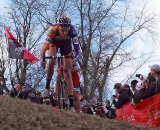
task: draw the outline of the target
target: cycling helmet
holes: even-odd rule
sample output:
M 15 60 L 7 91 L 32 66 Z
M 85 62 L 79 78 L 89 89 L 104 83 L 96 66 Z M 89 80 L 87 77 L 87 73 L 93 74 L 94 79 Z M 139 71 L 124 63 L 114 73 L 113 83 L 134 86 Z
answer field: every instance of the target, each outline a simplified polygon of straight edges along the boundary
M 63 15 L 63 16 L 60 17 L 58 21 L 60 25 L 61 24 L 69 24 L 70 26 L 71 22 L 71 21 L 69 17 Z
M 58 21 L 61 29 L 64 30 L 69 30 L 70 28 L 71 21 L 69 17 L 63 15 L 63 16 L 60 17 Z

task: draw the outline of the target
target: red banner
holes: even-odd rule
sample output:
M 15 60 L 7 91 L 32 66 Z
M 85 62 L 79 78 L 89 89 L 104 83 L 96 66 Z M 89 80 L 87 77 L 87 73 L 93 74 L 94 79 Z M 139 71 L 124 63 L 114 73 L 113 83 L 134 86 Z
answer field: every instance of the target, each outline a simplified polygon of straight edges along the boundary
M 145 125 L 151 127 L 159 127 L 160 125 L 160 94 L 157 94 L 140 102 L 135 105 L 135 106 L 130 103 L 128 103 L 124 105 L 119 109 L 116 110 L 117 119 L 129 122 L 133 124 L 140 124 Z
M 8 43 L 8 47 L 9 57 L 15 59 L 23 59 L 28 61 L 32 64 L 36 63 L 38 60 L 39 62 L 38 58 L 37 58 L 32 54 L 28 51 L 20 44 L 18 42 L 11 33 L 7 27 L 5 30 L 6 36 Z

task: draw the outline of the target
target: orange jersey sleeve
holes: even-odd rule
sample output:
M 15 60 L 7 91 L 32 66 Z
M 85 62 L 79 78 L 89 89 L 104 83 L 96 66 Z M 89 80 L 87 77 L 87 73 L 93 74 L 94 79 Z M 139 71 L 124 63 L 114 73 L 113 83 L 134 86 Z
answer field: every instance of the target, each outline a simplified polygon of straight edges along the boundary
M 59 30 L 59 26 L 57 25 L 53 25 L 55 26 L 51 26 L 48 31 L 47 34 L 47 35 L 50 39 L 54 39 L 56 37 L 57 33 Z
M 52 40 L 53 39 L 55 38 L 59 29 L 59 26 L 58 25 L 54 25 L 49 28 L 47 33 L 47 37 L 44 43 L 43 44 L 41 51 L 41 58 L 43 56 L 50 47 Z

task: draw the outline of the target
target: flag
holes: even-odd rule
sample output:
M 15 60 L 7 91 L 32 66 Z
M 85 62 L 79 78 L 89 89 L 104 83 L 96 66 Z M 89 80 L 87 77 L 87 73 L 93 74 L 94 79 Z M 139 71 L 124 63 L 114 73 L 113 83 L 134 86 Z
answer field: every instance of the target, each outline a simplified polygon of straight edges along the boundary
M 18 42 L 11 33 L 8 28 L 5 28 L 5 31 L 7 39 L 8 45 L 8 49 L 9 57 L 15 59 L 23 59 L 28 61 L 32 64 L 36 63 L 36 62 L 40 60 L 37 58 L 32 54 L 28 51 L 20 44 Z

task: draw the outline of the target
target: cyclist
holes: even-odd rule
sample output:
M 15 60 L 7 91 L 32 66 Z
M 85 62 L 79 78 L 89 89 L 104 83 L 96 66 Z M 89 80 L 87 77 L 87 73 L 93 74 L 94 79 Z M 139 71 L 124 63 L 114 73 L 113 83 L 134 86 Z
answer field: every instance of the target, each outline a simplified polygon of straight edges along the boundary
M 43 46 L 41 51 L 41 55 L 42 63 L 41 61 L 42 66 L 45 66 L 46 62 L 44 60 L 45 54 L 48 49 L 49 49 L 48 56 L 56 56 L 57 49 L 59 48 L 62 56 L 65 56 L 65 58 L 63 58 L 64 76 L 66 81 L 66 84 L 68 92 L 67 93 L 70 105 L 71 106 L 69 106 L 71 110 L 74 109 L 74 105 L 73 103 L 74 99 L 73 92 L 73 82 L 71 77 L 71 73 L 72 65 L 73 60 L 76 61 L 79 59 L 80 53 L 80 48 L 78 40 L 77 33 L 74 27 L 71 23 L 71 19 L 66 16 L 61 16 L 58 21 L 58 23 L 50 27 L 48 32 L 47 35 L 46 41 L 43 44 Z M 46 87 L 45 85 L 46 90 L 49 90 L 50 88 L 50 82 L 52 78 L 54 71 L 53 67 L 55 63 L 55 60 L 50 58 L 47 66 L 47 70 Z M 72 42 L 75 52 L 75 54 L 74 59 L 72 59 Z
M 72 73 L 71 71 L 72 77 L 74 88 L 74 92 L 73 90 L 74 96 L 74 105 L 75 111 L 76 113 L 80 113 L 80 67 L 78 63 L 79 62 L 73 62 Z

